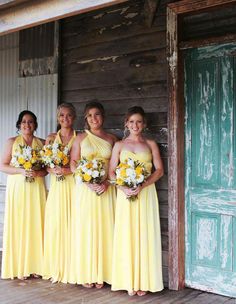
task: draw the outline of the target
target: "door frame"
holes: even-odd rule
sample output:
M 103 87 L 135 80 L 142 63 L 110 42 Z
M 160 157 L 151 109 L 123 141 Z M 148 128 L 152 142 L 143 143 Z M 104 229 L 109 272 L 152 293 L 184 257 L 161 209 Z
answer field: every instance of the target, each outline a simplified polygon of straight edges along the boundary
M 184 118 L 185 114 L 184 99 L 184 80 L 183 57 L 181 53 L 182 49 L 190 48 L 236 41 L 236 35 L 229 35 L 185 42 L 181 42 L 181 20 L 184 15 L 197 13 L 201 11 L 206 11 L 230 4 L 236 3 L 236 0 L 184 0 L 171 3 L 167 6 L 167 50 L 168 72 L 168 156 L 168 216 L 169 238 L 169 289 L 178 290 L 184 288 L 185 284 L 185 216 L 184 212 L 185 208 L 185 202 L 184 195 L 185 191 L 184 180 Z

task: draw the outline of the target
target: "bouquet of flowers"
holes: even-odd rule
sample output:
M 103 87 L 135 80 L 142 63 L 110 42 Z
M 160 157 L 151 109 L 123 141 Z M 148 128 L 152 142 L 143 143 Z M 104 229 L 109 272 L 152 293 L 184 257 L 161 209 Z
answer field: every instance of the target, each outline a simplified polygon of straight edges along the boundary
M 76 182 L 79 184 L 83 182 L 92 183 L 102 183 L 106 173 L 105 168 L 105 164 L 103 160 L 98 158 L 94 158 L 90 160 L 84 157 L 82 159 L 78 161 L 76 171 L 75 170 Z
M 27 145 L 19 145 L 19 147 L 12 156 L 11 165 L 15 167 L 22 168 L 29 171 L 32 170 L 40 170 L 42 166 L 39 150 L 34 149 L 31 147 Z M 34 177 L 32 177 L 26 176 L 25 178 L 26 182 L 33 182 L 35 181 Z
M 137 159 L 136 161 L 130 158 L 128 158 L 128 159 L 118 165 L 115 172 L 116 172 L 116 182 L 115 180 L 116 185 L 120 186 L 124 186 L 130 188 L 136 188 L 144 182 L 147 178 L 149 174 L 145 167 L 143 163 L 140 163 Z M 135 201 L 137 199 L 137 195 L 133 196 L 127 198 L 131 201 Z
M 41 151 L 40 150 L 41 159 L 44 165 L 50 167 L 50 168 L 54 168 L 57 166 L 61 167 L 65 167 L 68 166 L 70 160 L 69 153 L 69 147 L 56 142 L 52 144 L 44 145 Z M 65 179 L 66 178 L 62 175 L 57 175 L 56 178 L 57 181 L 61 181 Z

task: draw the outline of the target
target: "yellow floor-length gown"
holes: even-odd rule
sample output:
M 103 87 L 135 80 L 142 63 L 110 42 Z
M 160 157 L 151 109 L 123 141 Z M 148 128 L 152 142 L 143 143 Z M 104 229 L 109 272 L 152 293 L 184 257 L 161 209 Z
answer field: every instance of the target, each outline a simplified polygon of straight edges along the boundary
M 73 273 L 73 278 L 71 283 L 83 284 L 90 283 L 111 283 L 112 259 L 114 216 L 115 190 L 114 186 L 109 186 L 106 192 L 99 196 L 93 191 L 89 189 L 87 185 L 83 183 L 76 186 L 76 201 L 74 217 L 74 246 L 72 264 L 74 266 L 71 272 Z M 92 158 L 101 158 L 106 161 L 107 165 L 111 155 L 112 147 L 110 143 L 94 135 L 90 131 L 86 131 L 87 135 L 81 143 L 81 157 Z
M 71 224 L 72 202 L 72 197 L 75 185 L 73 174 L 65 175 L 65 179 L 57 182 L 55 174 L 51 174 L 50 179 L 50 187 L 46 205 L 45 216 L 44 246 L 44 262 L 43 279 L 50 279 L 54 282 L 59 282 L 68 283 L 70 274 L 71 246 Z M 62 144 L 60 136 L 60 130 L 59 130 L 54 141 L 55 142 Z M 73 136 L 67 145 L 70 149 L 76 136 L 75 130 Z
M 5 218 L 4 223 L 3 249 L 2 270 L 1 276 L 3 279 L 12 278 L 21 278 L 26 277 L 32 274 L 42 275 L 43 263 L 43 234 L 44 212 L 46 197 L 45 185 L 43 177 L 36 177 L 34 182 L 29 183 L 25 181 L 25 176 L 18 174 L 8 175 L 7 181 L 6 196 Z M 20 145 L 25 145 L 23 137 L 19 134 L 14 143 L 12 149 L 12 155 Z M 32 148 L 36 149 L 42 147 L 43 145 L 40 139 L 33 137 Z
M 162 272 L 161 239 L 159 213 L 158 199 L 154 183 L 143 189 L 138 196 L 138 199 L 134 201 L 129 201 L 121 190 L 117 191 L 116 211 L 114 237 L 112 277 L 112 290 L 116 290 L 139 291 L 137 290 L 156 292 L 163 289 Z M 134 153 L 126 150 L 122 150 L 120 156 L 120 161 L 123 162 L 128 158 L 134 159 L 144 163 L 148 171 L 151 171 L 152 163 L 152 156 L 150 152 L 144 152 Z

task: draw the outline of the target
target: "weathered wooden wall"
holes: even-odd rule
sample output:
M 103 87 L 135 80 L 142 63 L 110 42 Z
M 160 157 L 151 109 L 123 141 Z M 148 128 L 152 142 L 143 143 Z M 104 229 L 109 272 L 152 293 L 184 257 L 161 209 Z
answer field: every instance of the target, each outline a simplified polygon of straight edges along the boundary
M 236 34 L 236 8 L 235 4 L 232 4 L 220 9 L 212 9 L 211 11 L 196 13 L 193 15 L 186 16 L 183 18 L 182 31 L 181 35 L 183 40 L 187 41 L 188 40 L 198 39 L 221 36 L 232 34 Z
M 103 103 L 107 115 L 105 125 L 107 130 L 122 137 L 123 131 L 123 121 L 124 115 L 128 108 L 134 105 L 141 105 L 148 114 L 148 132 L 159 144 L 163 161 L 165 165 L 165 174 L 157 185 L 160 203 L 161 224 L 162 232 L 163 261 L 164 279 L 166 284 L 168 280 L 168 239 L 167 170 L 167 88 L 166 37 L 166 1 L 161 1 L 151 27 L 147 25 L 144 12 L 144 0 L 132 1 L 106 9 L 65 19 L 61 24 L 61 50 L 62 54 L 60 98 L 60 102 L 72 102 L 76 107 L 79 116 L 76 123 L 77 129 L 83 129 L 84 122 L 82 115 L 85 104 L 94 98 Z

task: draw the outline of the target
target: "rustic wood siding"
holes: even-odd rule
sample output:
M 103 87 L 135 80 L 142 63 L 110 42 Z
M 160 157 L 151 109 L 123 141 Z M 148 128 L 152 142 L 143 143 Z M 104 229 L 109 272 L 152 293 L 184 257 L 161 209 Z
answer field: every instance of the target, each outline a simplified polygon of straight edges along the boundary
M 236 8 L 235 4 L 227 6 L 221 8 L 214 9 L 211 11 L 206 12 L 202 12 L 192 15 L 183 17 L 182 36 L 182 40 L 189 40 L 206 38 L 227 35 L 232 34 L 236 34 Z
M 165 167 L 165 174 L 157 184 L 160 203 L 161 224 L 162 232 L 163 261 L 164 279 L 166 286 L 168 281 L 168 229 L 167 176 L 168 172 L 167 165 L 167 75 L 166 50 L 166 1 L 162 2 L 158 8 L 152 26 L 148 27 L 145 22 L 145 17 L 143 13 L 144 1 L 140 0 L 129 2 L 109 8 L 65 19 L 61 24 L 61 50 L 62 54 L 61 71 L 61 86 L 60 90 L 61 98 L 60 102 L 72 102 L 76 107 L 78 114 L 76 125 L 78 129 L 83 129 L 84 123 L 82 112 L 85 104 L 91 100 L 96 99 L 103 103 L 107 115 L 104 128 L 122 138 L 123 132 L 123 121 L 124 115 L 128 108 L 135 105 L 141 105 L 147 113 L 148 119 L 148 134 L 155 138 L 160 147 L 162 157 Z

